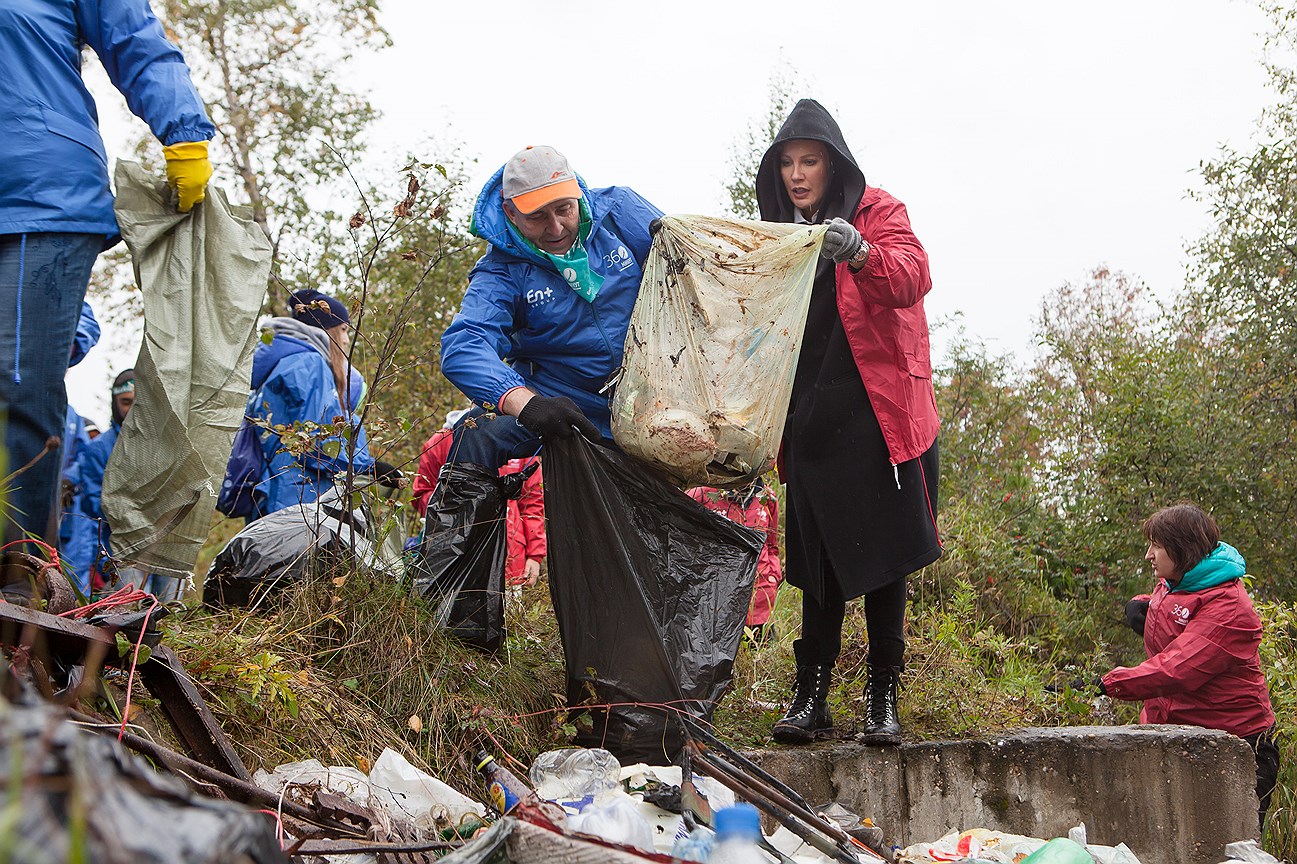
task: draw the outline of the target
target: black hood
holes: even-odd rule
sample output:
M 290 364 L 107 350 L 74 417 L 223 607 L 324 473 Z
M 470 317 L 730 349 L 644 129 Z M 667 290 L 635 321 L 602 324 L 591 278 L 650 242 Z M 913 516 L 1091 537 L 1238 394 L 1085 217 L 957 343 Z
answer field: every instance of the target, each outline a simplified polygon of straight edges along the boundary
M 756 177 L 756 192 L 761 218 L 766 221 L 794 222 L 794 207 L 784 187 L 779 170 L 780 147 L 784 142 L 795 139 L 807 139 L 821 142 L 829 149 L 834 175 L 817 219 L 822 222 L 834 217 L 851 220 L 865 189 L 865 178 L 846 144 L 838 124 L 825 108 L 813 99 L 801 99 L 792 110 L 763 157 Z

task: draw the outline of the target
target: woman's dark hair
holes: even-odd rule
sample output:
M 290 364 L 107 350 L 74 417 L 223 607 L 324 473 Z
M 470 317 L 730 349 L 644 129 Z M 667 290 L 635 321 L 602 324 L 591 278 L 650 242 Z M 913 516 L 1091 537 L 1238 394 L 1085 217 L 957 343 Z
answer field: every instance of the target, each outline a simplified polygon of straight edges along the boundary
M 1143 522 L 1142 531 L 1146 540 L 1165 549 L 1181 576 L 1185 574 L 1216 548 L 1221 536 L 1219 528 L 1213 517 L 1195 504 L 1183 502 L 1158 510 Z

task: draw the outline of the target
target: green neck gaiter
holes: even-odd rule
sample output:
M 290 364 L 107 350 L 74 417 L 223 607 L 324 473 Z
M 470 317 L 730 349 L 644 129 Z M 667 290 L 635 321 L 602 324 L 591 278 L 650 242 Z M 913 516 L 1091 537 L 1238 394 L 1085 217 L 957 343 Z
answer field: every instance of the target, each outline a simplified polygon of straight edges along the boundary
M 580 209 L 578 239 L 567 253 L 556 255 L 544 251 L 526 239 L 512 222 L 508 222 L 510 230 L 519 241 L 540 255 L 548 259 L 565 281 L 580 297 L 588 302 L 593 302 L 603 284 L 604 278 L 591 268 L 585 245 L 592 228 L 592 218 L 585 199 L 581 198 L 578 203 Z

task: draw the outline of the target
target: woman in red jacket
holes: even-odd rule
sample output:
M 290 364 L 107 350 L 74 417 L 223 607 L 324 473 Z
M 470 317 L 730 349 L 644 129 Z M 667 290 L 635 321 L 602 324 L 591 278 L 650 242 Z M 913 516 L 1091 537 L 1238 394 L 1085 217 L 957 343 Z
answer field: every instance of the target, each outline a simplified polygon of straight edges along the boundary
M 1127 606 L 1127 622 L 1143 636 L 1148 659 L 1134 668 L 1119 667 L 1102 676 L 1098 686 L 1105 695 L 1128 701 L 1143 700 L 1140 722 L 1156 724 L 1186 724 L 1227 731 L 1249 742 L 1257 759 L 1257 788 L 1262 826 L 1278 773 L 1279 755 L 1275 742 L 1275 717 L 1258 655 L 1262 626 L 1241 578 L 1246 573 L 1244 560 L 1235 548 L 1220 541 L 1220 531 L 1214 519 L 1199 507 L 1186 503 L 1160 509 L 1142 525 L 1156 582 L 1153 594 L 1134 598 Z
M 780 559 L 778 500 L 763 479 L 759 478 L 753 485 L 742 489 L 729 491 L 706 487 L 698 487 L 688 491 L 690 497 L 729 520 L 764 533 L 767 537 L 758 558 L 757 576 L 746 624 L 753 632 L 756 642 L 763 642 L 769 635 L 766 629 L 783 575 Z
M 801 743 L 819 737 L 833 728 L 826 698 L 841 643 L 846 600 L 864 597 L 868 651 L 865 724 L 861 738 L 867 743 L 900 743 L 896 693 L 903 665 L 906 577 L 942 554 L 937 530 L 938 424 L 923 298 L 931 288 L 927 254 L 911 228 L 904 204 L 880 188 L 867 186 L 835 120 L 813 99 L 798 102 L 763 158 L 755 183 L 762 218 L 768 221 L 828 224 L 810 303 L 781 450 L 782 477 L 786 482 L 786 579 L 804 592 L 801 637 L 794 644 L 798 672 L 792 705 L 772 731 L 777 742 Z

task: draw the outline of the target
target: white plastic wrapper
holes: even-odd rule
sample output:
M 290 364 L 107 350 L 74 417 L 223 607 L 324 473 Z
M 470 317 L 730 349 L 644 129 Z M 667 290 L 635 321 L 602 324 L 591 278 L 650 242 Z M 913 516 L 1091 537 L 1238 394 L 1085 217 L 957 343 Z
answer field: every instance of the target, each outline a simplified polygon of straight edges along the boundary
M 688 216 L 664 217 L 648 258 L 624 348 L 623 368 L 612 404 L 612 435 L 621 449 L 659 468 L 681 486 L 743 487 L 770 468 L 778 452 L 798 358 L 824 227 Z

